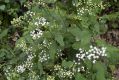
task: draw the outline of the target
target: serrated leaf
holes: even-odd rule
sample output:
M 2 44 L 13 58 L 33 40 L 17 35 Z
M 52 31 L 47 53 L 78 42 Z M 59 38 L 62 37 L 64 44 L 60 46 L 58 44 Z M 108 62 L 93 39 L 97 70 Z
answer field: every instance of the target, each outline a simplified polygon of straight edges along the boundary
M 119 12 L 115 12 L 107 15 L 102 16 L 102 18 L 109 20 L 114 20 L 118 18 L 119 18 Z
M 71 27 L 68 29 L 71 34 L 75 36 L 77 41 L 81 40 L 80 39 L 81 30 L 77 27 Z
M 100 29 L 99 27 L 101 26 L 97 23 L 94 25 L 94 29 L 92 29 L 96 31 L 96 33 L 99 33 Z
M 92 62 L 89 60 L 87 59 L 83 62 L 85 63 L 87 68 L 90 70 L 92 67 Z
M 73 49 L 74 49 L 78 50 L 80 47 L 80 42 L 76 42 L 72 45 Z
M 65 61 L 65 59 L 62 63 L 62 66 L 66 68 L 71 68 L 72 67 L 74 63 L 71 61 Z
M 55 36 L 55 40 L 61 45 L 59 46 L 64 46 L 63 36 L 61 34 L 57 34 Z
M 1 49 L 0 52 L 0 58 L 4 56 L 6 54 L 6 50 L 5 49 Z
M 6 29 L 2 31 L 0 35 L 0 39 L 1 39 L 7 35 L 8 31 L 8 29 Z
M 40 76 L 43 72 L 43 67 L 41 63 L 39 61 L 38 63 L 38 68 L 40 71 Z
M 106 71 L 105 67 L 106 67 L 103 63 L 99 62 L 95 63 L 97 64 L 94 64 L 93 68 L 94 68 L 95 71 L 96 69 L 96 80 L 106 80 L 105 77 L 105 71 Z
M 79 73 L 78 72 L 75 76 L 75 80 L 88 80 L 86 78 Z
M 90 44 L 91 36 L 90 32 L 86 30 L 82 31 L 81 31 L 80 37 L 81 35 L 81 44 L 80 45 L 81 47 L 85 47 L 85 48 Z
M 22 4 L 27 1 L 25 0 L 20 0 L 20 3 Z
M 53 61 L 55 58 L 56 51 L 57 47 L 56 49 L 57 45 L 56 47 L 55 43 L 52 43 L 52 44 L 49 49 L 50 57 Z

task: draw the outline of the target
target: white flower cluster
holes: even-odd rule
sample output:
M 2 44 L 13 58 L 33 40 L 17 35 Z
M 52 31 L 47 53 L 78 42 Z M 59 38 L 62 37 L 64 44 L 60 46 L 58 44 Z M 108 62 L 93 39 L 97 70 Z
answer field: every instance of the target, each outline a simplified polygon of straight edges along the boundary
M 28 79 L 26 80 L 41 80 L 40 76 L 37 74 L 35 73 L 37 72 L 31 71 L 32 72 L 28 73 Z
M 73 72 L 79 72 L 83 71 L 84 73 L 85 69 L 84 66 L 82 66 L 75 68 L 75 71 Z
M 41 5 L 44 6 L 46 4 L 43 0 L 39 0 L 37 4 L 41 6 Z
M 24 7 L 27 7 L 29 10 L 33 4 L 33 2 L 27 1 L 25 5 L 24 3 Z
M 22 73 L 26 70 L 25 65 L 20 65 L 16 67 L 16 71 L 19 73 Z
M 30 55 L 28 55 L 27 59 L 24 64 L 16 66 L 16 71 L 19 73 L 23 73 L 26 69 L 27 67 L 28 70 L 32 70 L 31 69 L 33 65 L 32 60 L 34 57 L 31 53 Z
M 16 45 L 16 47 L 22 49 L 22 51 L 26 53 L 27 54 L 32 53 L 33 50 L 32 47 L 27 47 L 26 41 L 24 40 L 20 40 Z
M 91 10 L 93 9 L 90 9 L 82 7 L 83 8 L 79 8 L 77 11 L 79 16 L 80 15 L 81 16 L 85 13 L 89 13 L 89 15 L 92 15 L 93 14 Z
M 49 76 L 48 75 L 47 80 L 55 80 L 55 77 L 53 76 Z
M 24 51 L 25 53 L 29 55 L 30 53 L 31 55 L 34 49 L 31 47 L 27 47 Z
M 61 50 L 62 49 L 57 49 L 57 56 L 59 57 L 63 56 L 63 54 Z
M 13 20 L 11 22 L 12 25 L 16 27 L 20 27 L 23 23 L 22 18 L 23 20 L 23 16 L 21 16 L 17 18 L 13 18 Z
M 32 59 L 37 55 L 29 54 L 26 61 L 25 62 L 26 69 L 27 67 L 30 71 L 33 66 Z
M 17 18 L 13 18 L 13 20 L 11 22 L 12 25 L 16 27 L 20 27 L 24 25 L 26 23 L 24 23 L 27 19 L 27 22 L 31 22 L 29 21 L 33 19 L 32 18 L 35 14 L 35 12 L 27 11 L 25 15 L 24 13 L 24 16 L 21 16 Z
M 39 60 L 41 63 L 46 61 L 50 58 L 49 55 L 50 54 L 47 54 L 45 50 L 41 50 L 43 51 L 39 54 Z
M 21 40 L 20 42 L 15 45 L 17 46 L 15 47 L 20 48 L 24 51 L 28 50 L 27 49 L 27 46 L 25 40 Z
M 87 0 L 83 2 L 81 1 L 83 0 L 80 0 L 80 1 L 76 3 L 77 2 L 73 2 L 73 5 L 77 7 L 78 8 L 80 8 L 76 11 L 79 13 L 77 14 L 81 16 L 85 13 L 88 13 L 90 15 L 95 15 L 95 11 L 96 13 L 95 9 L 97 8 L 104 9 L 104 6 L 102 5 L 102 1 L 98 1 L 100 2 L 98 3 L 92 0 Z M 82 6 L 85 4 L 87 5 L 84 7 L 79 7 Z
M 54 68 L 55 72 L 56 71 L 61 69 L 61 66 L 59 65 L 55 65 Z
M 74 72 L 70 70 L 63 69 L 60 65 L 55 65 L 54 68 L 55 71 L 57 71 L 56 75 L 61 78 L 68 78 L 66 77 L 71 78 L 74 76 Z
M 13 77 L 17 77 L 15 76 L 19 77 L 18 76 L 15 72 L 13 68 L 9 65 L 9 66 L 4 67 L 4 69 L 3 69 L 5 73 L 6 79 L 9 80 L 13 80 Z
M 35 0 L 34 2 L 34 0 L 31 2 L 32 1 L 27 1 L 25 5 L 23 6 L 28 8 L 31 9 L 32 7 L 33 6 L 40 6 L 38 5 L 43 6 L 45 6 L 46 2 L 45 4 L 44 0 Z
M 85 59 L 89 59 L 90 60 L 94 63 L 102 57 L 104 57 L 108 55 L 104 52 L 106 52 L 106 48 L 104 47 L 101 48 L 90 46 L 90 49 L 87 51 L 80 48 L 79 51 L 78 55 L 77 53 L 76 56 L 76 57 L 78 61 L 79 62 L 75 64 L 80 64 L 82 60 L 83 62 Z
M 72 70 L 74 73 L 80 72 L 78 73 L 82 72 L 85 72 L 86 71 L 86 67 L 83 66 L 85 65 L 76 65 L 78 66 L 74 66 L 73 65 Z M 88 68 L 87 67 L 87 69 L 88 69 Z
M 27 11 L 25 15 L 24 16 L 24 20 L 27 20 L 27 22 L 31 22 L 29 21 L 33 20 L 33 15 L 34 17 L 36 13 L 31 11 Z
M 43 32 L 43 31 L 39 29 L 36 29 L 30 32 L 30 37 L 31 35 L 32 39 L 36 40 L 34 39 L 38 39 L 42 36 Z
M 49 49 L 49 48 L 52 44 L 52 42 L 45 39 L 44 39 L 42 44 L 41 45 L 48 49 Z
M 38 17 L 35 22 L 34 25 L 39 26 L 39 25 L 44 26 L 49 24 L 49 22 L 47 22 L 47 20 L 43 17 L 38 18 L 40 17 Z
M 36 55 L 31 51 L 33 51 L 32 47 L 27 47 L 27 45 L 25 41 L 26 40 L 20 40 L 20 41 L 16 46 L 17 48 L 21 48 L 23 50 L 24 54 L 27 54 L 27 57 L 25 61 L 20 65 L 16 66 L 15 70 L 19 73 L 23 73 L 26 69 L 26 68 L 30 70 L 31 69 L 33 65 L 32 60 Z
M 27 15 L 29 15 L 31 17 L 35 15 L 35 13 L 31 11 L 27 11 L 26 14 Z

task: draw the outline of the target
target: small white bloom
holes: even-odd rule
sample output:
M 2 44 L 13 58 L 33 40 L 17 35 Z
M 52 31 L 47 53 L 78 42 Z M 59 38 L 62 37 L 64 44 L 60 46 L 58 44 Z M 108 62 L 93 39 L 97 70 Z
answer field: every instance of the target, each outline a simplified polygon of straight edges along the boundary
M 80 58 L 80 54 L 76 54 L 77 59 L 79 56 Z
M 89 50 L 87 51 L 80 48 L 79 51 L 79 52 L 80 53 L 76 54 L 76 59 L 79 61 L 75 62 L 77 61 L 74 62 L 78 64 L 79 62 L 80 64 L 82 60 L 83 62 L 86 58 L 90 60 L 94 63 L 97 61 L 95 60 L 97 60 L 102 56 L 103 57 L 104 55 L 104 57 L 108 55 L 104 52 L 106 52 L 106 48 L 104 47 L 100 48 L 96 47 L 94 47 L 91 45 Z
M 80 72 L 82 70 L 79 68 L 78 67 L 77 72 Z
M 39 29 L 36 29 L 32 31 L 31 30 L 30 34 L 34 40 L 37 39 L 39 39 L 42 35 L 43 33 L 44 32 Z
M 91 46 L 90 44 L 90 48 L 93 48 L 92 44 Z
M 97 62 L 95 61 L 97 60 L 93 60 L 93 63 Z
M 36 20 L 36 22 L 34 24 L 37 26 L 41 25 L 42 26 L 48 25 L 50 23 L 48 22 L 47 21 L 44 17 L 40 17 L 39 19 L 39 16 Z
M 19 73 L 23 73 L 25 70 L 26 69 L 24 65 L 21 65 L 17 66 L 17 72 Z

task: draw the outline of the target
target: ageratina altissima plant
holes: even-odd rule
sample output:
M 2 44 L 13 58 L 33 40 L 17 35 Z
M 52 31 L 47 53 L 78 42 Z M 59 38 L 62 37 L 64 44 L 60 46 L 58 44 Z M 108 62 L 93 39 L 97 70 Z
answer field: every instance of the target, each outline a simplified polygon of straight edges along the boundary
M 108 73 L 106 69 L 108 61 L 107 58 L 108 58 L 108 54 L 106 46 L 102 46 L 97 44 L 94 39 L 94 37 L 102 33 L 100 27 L 104 25 L 105 24 L 101 22 L 97 19 L 101 18 L 98 15 L 103 8 L 102 1 L 100 0 L 97 2 L 94 0 L 80 0 L 76 2 L 75 1 L 75 0 L 66 0 L 62 1 L 56 0 L 34 0 L 31 2 L 28 1 L 25 5 L 26 8 L 27 6 L 29 11 L 28 11 L 22 16 L 18 17 L 20 18 L 13 19 L 12 24 L 14 26 L 18 28 L 22 29 L 23 34 L 22 35 L 17 41 L 14 49 L 16 53 L 14 55 L 17 59 L 17 61 L 5 67 L 4 70 L 6 76 L 8 80 L 62 80 L 105 80 L 109 78 L 104 74 Z M 98 76 L 100 75 L 101 77 Z

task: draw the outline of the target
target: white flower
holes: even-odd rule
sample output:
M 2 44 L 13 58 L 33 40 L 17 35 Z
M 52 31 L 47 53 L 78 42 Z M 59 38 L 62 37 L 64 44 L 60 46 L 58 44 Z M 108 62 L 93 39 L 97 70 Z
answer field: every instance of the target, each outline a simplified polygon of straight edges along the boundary
M 80 72 L 82 70 L 79 68 L 78 67 L 77 72 Z
M 68 70 L 61 68 L 62 69 L 58 70 L 57 75 L 62 78 L 66 78 L 67 77 L 72 78 L 74 74 L 75 73 L 70 70 Z
M 91 44 L 90 46 L 91 50 L 93 47 Z
M 42 36 L 43 32 L 43 31 L 39 29 L 36 29 L 32 31 L 31 30 L 30 34 L 34 40 L 37 39 L 38 39 Z
M 99 48 L 95 46 L 92 46 L 91 44 L 90 49 L 88 51 L 81 49 L 81 48 L 79 49 L 79 53 L 76 54 L 76 59 L 77 59 L 77 61 L 75 61 L 76 64 L 81 63 L 82 60 L 84 61 L 85 59 L 88 59 L 92 61 L 92 63 L 95 63 L 96 61 L 99 60 L 100 57 L 106 57 L 108 55 L 105 53 L 106 52 L 106 48 L 105 47 Z M 77 61 L 79 61 L 77 62 Z
M 97 60 L 93 60 L 93 63 L 97 62 L 95 61 Z
M 48 60 L 50 58 L 48 54 L 47 55 L 46 51 L 43 51 L 43 49 L 39 56 L 39 60 L 40 62 L 44 62 Z
M 79 56 L 80 58 L 80 54 L 76 54 L 77 59 Z
M 33 15 L 34 17 L 35 13 L 31 11 L 27 11 L 27 13 L 26 14 L 32 17 Z
M 81 69 L 83 71 L 85 71 L 84 66 L 82 66 Z
M 32 55 L 28 55 L 27 61 L 31 61 L 32 60 L 34 56 L 31 54 Z
M 35 23 L 33 23 L 37 26 L 41 25 L 42 26 L 48 25 L 50 23 L 48 22 L 47 21 L 44 17 L 39 17 L 41 18 L 37 18 Z
M 18 73 L 23 73 L 26 69 L 24 65 L 20 65 L 16 67 Z

